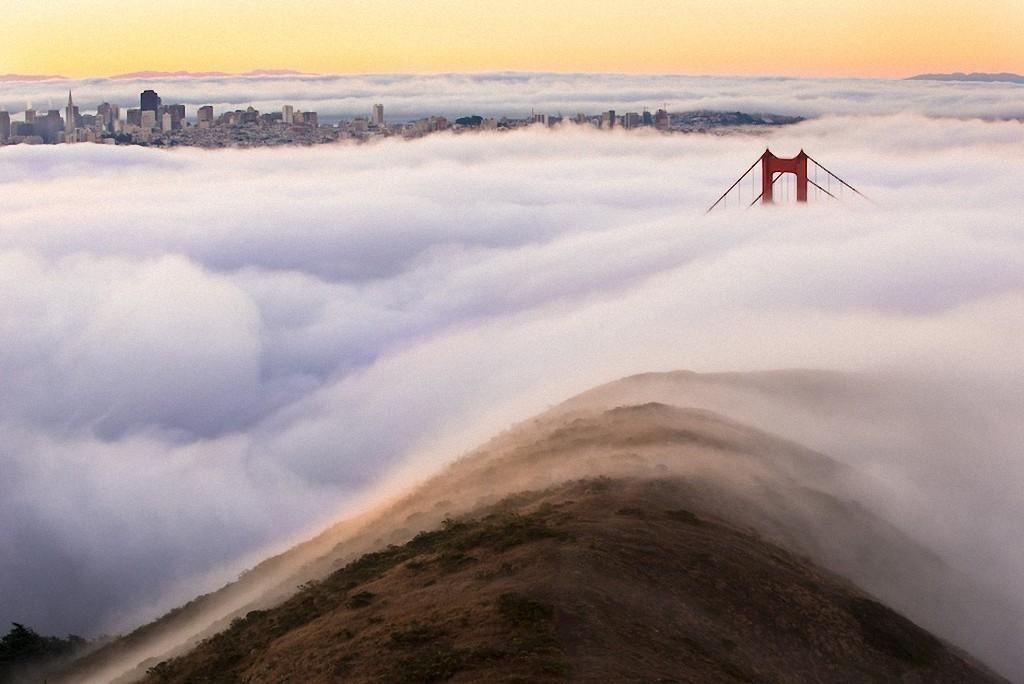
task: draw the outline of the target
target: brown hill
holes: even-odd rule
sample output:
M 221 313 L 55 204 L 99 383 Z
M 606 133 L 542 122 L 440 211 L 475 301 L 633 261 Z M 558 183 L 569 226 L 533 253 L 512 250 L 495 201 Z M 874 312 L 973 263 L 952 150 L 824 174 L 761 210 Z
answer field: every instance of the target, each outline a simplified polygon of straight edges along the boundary
M 621 651 L 623 667 L 637 666 L 630 653 L 651 656 L 645 624 L 670 628 L 687 648 L 709 650 L 705 658 L 725 666 L 769 668 L 774 649 L 796 649 L 801 637 L 773 645 L 778 625 L 743 618 L 767 645 L 760 657 L 747 650 L 753 642 L 724 636 L 740 653 L 731 661 L 690 630 L 698 623 L 723 636 L 737 626 L 731 621 L 704 624 L 695 616 L 668 619 L 650 601 L 626 611 L 613 593 L 597 603 L 636 617 L 637 625 L 619 624 L 601 633 L 598 611 L 570 630 L 576 604 L 553 601 L 551 594 L 575 596 L 565 585 L 567 573 L 599 577 L 608 570 L 585 544 L 610 545 L 624 531 L 639 536 L 631 557 L 625 545 L 616 561 L 626 584 L 637 583 L 637 596 L 662 596 L 667 611 L 684 615 L 703 598 L 685 597 L 654 577 L 639 581 L 631 574 L 664 552 L 666 579 L 689 573 L 693 560 L 678 541 L 721 535 L 718 563 L 746 565 L 775 579 L 778 568 L 761 561 L 784 548 L 810 560 L 794 562 L 795 575 L 828 578 L 814 599 L 853 611 L 850 601 L 862 594 L 816 565 L 845 577 L 931 626 L 946 624 L 922 605 L 955 603 L 960 579 L 934 555 L 855 502 L 859 479 L 853 471 L 824 456 L 749 425 L 777 422 L 788 427 L 819 423 L 820 413 L 850 414 L 879 389 L 863 378 L 802 373 L 703 376 L 687 373 L 641 376 L 598 388 L 502 434 L 414 490 L 261 564 L 224 589 L 201 598 L 82 659 L 63 681 L 135 681 L 160 662 L 188 652 L 202 639 L 235 639 L 247 655 L 224 670 L 250 675 L 279 658 L 262 653 L 297 653 L 305 636 L 319 632 L 322 619 L 371 645 L 382 682 L 399 671 L 405 640 L 422 640 L 452 654 L 462 678 L 493 670 L 533 677 L 549 655 L 553 677 L 569 671 L 577 679 L 604 667 Z M 422 539 L 416 533 L 436 528 L 446 519 L 471 515 L 470 527 L 493 524 L 478 519 L 507 496 L 524 492 L 544 492 L 501 504 L 501 510 L 531 520 L 546 500 L 543 527 L 557 534 L 505 549 L 471 545 L 461 552 L 473 559 L 450 570 L 450 549 L 407 547 L 370 558 L 398 560 L 377 578 L 361 577 L 362 590 L 338 589 L 356 580 L 333 574 L 369 552 L 419 539 L 444 541 L 451 528 Z M 863 633 L 856 643 L 848 621 L 813 623 L 815 633 L 841 627 L 836 643 L 855 644 L 847 650 L 816 652 L 816 641 L 806 642 L 806 676 L 836 662 L 837 652 L 852 654 L 842 667 L 866 667 L 882 679 L 918 669 L 955 681 L 959 669 L 943 654 L 939 661 L 887 660 Z M 482 638 L 519 639 L 501 617 L 503 593 L 539 602 L 557 630 L 547 635 L 549 650 L 503 650 L 492 664 L 477 661 L 493 649 Z M 203 671 L 205 658 L 230 642 L 211 641 L 159 670 L 162 677 Z M 712 599 L 726 606 L 749 600 L 771 603 L 769 587 L 726 581 L 719 591 L 744 593 Z M 534 552 L 526 566 L 538 569 L 483 581 L 478 575 L 489 565 Z M 460 605 L 468 623 L 458 630 L 447 612 L 433 618 L 429 604 L 441 595 Z M 598 496 L 558 487 L 569 481 L 607 477 L 610 486 Z M 675 527 L 665 511 L 687 510 L 707 524 Z M 797 603 L 784 611 L 786 625 L 807 618 Z M 350 677 L 362 676 L 371 661 L 353 657 Z M 406 614 L 394 612 L 417 596 L 429 601 Z M 373 627 L 339 625 L 358 616 L 374 617 Z M 418 564 L 433 588 L 421 587 L 410 573 Z M 653 508 L 644 502 L 660 486 L 668 493 Z M 282 618 L 304 601 L 313 602 L 317 609 Z M 710 411 L 679 406 L 707 406 L 740 418 L 742 423 Z M 322 584 L 295 595 L 296 586 L 323 580 Z M 639 670 L 652 682 L 663 669 Z M 367 609 L 353 613 L 352 601 L 368 601 Z M 213 637 L 237 619 L 244 619 L 221 637 Z M 305 658 L 319 661 L 311 641 Z M 883 620 L 908 626 L 887 612 Z M 335 660 L 351 654 L 327 649 Z M 426 633 L 401 636 L 422 626 Z M 573 630 L 588 636 L 577 644 Z M 383 597 L 357 597 L 362 591 Z M 650 663 L 670 663 L 670 656 Z
M 268 682 L 603 681 L 693 682 L 830 681 L 996 682 L 1001 680 L 845 581 L 745 529 L 695 513 L 709 493 L 706 484 L 681 479 L 602 479 L 575 481 L 545 491 L 519 494 L 472 517 L 446 522 L 442 528 L 362 558 L 306 587 L 280 607 L 250 613 L 185 656 L 154 666 L 147 681 L 180 683 L 209 681 Z

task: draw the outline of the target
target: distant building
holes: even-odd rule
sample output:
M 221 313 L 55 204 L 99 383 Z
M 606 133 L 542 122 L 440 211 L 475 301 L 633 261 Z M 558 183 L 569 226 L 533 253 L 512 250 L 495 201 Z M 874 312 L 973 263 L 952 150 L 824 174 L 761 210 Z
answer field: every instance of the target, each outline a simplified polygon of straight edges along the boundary
M 177 104 L 173 105 L 163 105 L 160 110 L 161 118 L 164 113 L 170 114 L 171 119 L 171 124 L 170 128 L 165 130 L 179 130 L 183 127 L 183 123 L 185 120 L 185 105 Z
M 145 90 L 140 95 L 140 110 L 145 111 L 153 111 L 155 117 L 161 106 L 161 99 L 157 93 L 153 90 Z
M 150 131 L 157 127 L 156 111 L 154 110 L 141 110 L 141 128 L 147 131 Z
M 655 127 L 661 130 L 665 130 L 669 128 L 670 124 L 670 120 L 668 112 L 664 109 L 658 109 L 654 116 L 654 123 Z
M 640 114 L 635 112 L 629 112 L 631 113 L 624 114 L 622 118 L 622 124 L 624 128 L 631 129 L 639 127 L 642 123 L 642 118 Z
M 609 110 L 602 115 L 601 127 L 610 129 L 615 127 L 616 121 L 616 115 L 615 110 Z
M 212 124 L 214 120 L 214 111 L 212 106 L 207 105 L 199 108 L 197 112 L 197 125 L 201 128 L 209 128 Z
M 384 125 L 384 109 L 383 104 L 373 104 L 371 123 L 374 125 L 379 127 Z
M 11 136 L 11 125 L 10 114 L 5 110 L 0 110 L 0 143 L 7 142 Z
M 642 115 L 642 122 L 643 126 L 651 126 L 653 123 L 653 117 L 651 113 L 648 109 L 644 108 Z
M 103 129 L 109 132 L 116 132 L 117 126 L 117 122 L 120 117 L 120 108 L 116 105 L 112 105 L 104 101 L 97 109 L 97 115 L 99 118 Z
M 65 112 L 64 129 L 65 135 L 72 136 L 76 127 L 76 119 L 77 109 L 73 103 L 71 90 L 69 90 L 67 106 Z
M 290 125 L 294 123 L 294 110 L 293 106 L 289 105 L 284 105 L 282 108 L 282 120 L 285 124 Z
M 24 123 L 34 123 L 36 116 L 36 111 L 29 105 L 26 109 L 24 113 Z
M 170 112 L 165 110 L 162 114 L 160 120 L 160 127 L 162 131 L 167 132 L 173 130 L 173 118 Z
M 36 136 L 35 123 L 15 121 L 11 123 L 11 138 L 18 138 Z
M 56 144 L 60 141 L 66 130 L 66 125 L 59 110 L 49 110 L 44 118 L 36 116 L 34 124 L 36 134 L 43 138 L 44 142 L 50 144 Z
M 133 108 L 131 108 L 126 111 L 126 125 L 140 127 L 142 126 L 142 110 Z
M 310 126 L 314 127 L 318 127 L 318 116 L 317 112 L 303 112 L 303 123 Z

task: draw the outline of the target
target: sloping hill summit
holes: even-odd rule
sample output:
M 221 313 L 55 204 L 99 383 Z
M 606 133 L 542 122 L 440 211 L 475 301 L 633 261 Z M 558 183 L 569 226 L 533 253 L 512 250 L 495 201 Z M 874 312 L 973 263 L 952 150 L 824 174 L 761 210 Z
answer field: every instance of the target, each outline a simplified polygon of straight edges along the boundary
M 1000 649 L 967 619 L 951 624 L 965 580 L 934 554 L 855 500 L 865 483 L 853 468 L 763 429 L 768 424 L 803 425 L 790 433 L 812 430 L 808 415 L 851 415 L 877 387 L 870 378 L 825 373 L 783 372 L 736 375 L 661 374 L 637 376 L 594 389 L 503 433 L 415 489 L 255 567 L 238 581 L 192 602 L 81 659 L 57 679 L 69 682 L 428 682 L 451 681 L 766 682 L 1005 682 L 961 647 L 987 660 Z

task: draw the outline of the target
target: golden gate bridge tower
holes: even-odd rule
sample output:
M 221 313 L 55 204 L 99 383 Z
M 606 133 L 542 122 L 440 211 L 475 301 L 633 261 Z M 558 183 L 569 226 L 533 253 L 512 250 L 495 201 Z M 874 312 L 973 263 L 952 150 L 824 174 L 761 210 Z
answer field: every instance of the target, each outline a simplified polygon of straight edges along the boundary
M 780 158 L 767 149 L 708 209 L 706 214 L 720 206 L 731 206 L 735 195 L 735 205 L 750 207 L 757 203 L 770 204 L 775 203 L 777 195 L 787 199 L 795 194 L 795 202 L 806 203 L 812 195 L 816 197 L 824 196 L 835 200 L 840 198 L 846 189 L 867 200 L 862 193 L 801 150 L 794 158 Z M 745 202 L 743 195 L 744 180 L 750 177 L 752 201 Z

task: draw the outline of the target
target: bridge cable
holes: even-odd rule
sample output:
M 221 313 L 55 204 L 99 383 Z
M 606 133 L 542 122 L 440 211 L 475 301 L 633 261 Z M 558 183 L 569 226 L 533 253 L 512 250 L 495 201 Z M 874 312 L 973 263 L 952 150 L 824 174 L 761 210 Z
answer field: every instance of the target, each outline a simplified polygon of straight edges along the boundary
M 839 183 L 857 194 L 867 200 L 872 201 L 868 197 L 837 175 L 808 155 L 808 159 L 813 162 L 816 166 L 821 168 L 828 175 L 835 178 Z
M 705 214 L 710 213 L 736 186 L 762 161 L 759 157 L 723 194 L 706 210 Z

